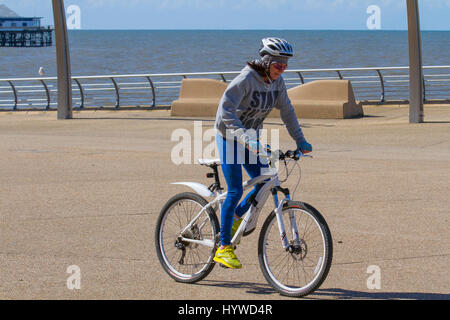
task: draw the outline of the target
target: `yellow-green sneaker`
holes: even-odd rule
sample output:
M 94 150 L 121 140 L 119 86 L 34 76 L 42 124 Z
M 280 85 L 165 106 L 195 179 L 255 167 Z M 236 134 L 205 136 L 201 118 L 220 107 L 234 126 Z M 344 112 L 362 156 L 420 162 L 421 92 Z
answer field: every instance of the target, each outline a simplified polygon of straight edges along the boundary
M 222 249 L 218 248 L 213 259 L 215 261 L 229 268 L 237 269 L 241 269 L 242 265 L 234 253 L 233 249 L 229 244 Z

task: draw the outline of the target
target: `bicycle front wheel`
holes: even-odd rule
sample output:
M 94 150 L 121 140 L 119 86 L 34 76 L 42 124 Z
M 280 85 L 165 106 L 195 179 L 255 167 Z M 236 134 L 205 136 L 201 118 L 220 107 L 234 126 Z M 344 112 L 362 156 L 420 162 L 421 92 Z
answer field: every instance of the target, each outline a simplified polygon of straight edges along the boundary
M 219 225 L 217 217 L 213 209 L 209 208 L 205 210 L 199 215 L 203 207 L 209 203 L 206 200 L 197 194 L 187 192 L 179 194 L 171 198 L 164 206 L 161 211 L 156 225 L 155 236 L 156 251 L 164 270 L 175 280 L 179 282 L 192 283 L 196 282 L 206 277 L 212 270 L 214 266 L 213 258 L 216 250 L 216 235 L 219 231 Z
M 280 233 L 277 221 L 277 217 L 274 211 L 269 215 L 261 229 L 258 246 L 258 254 L 260 266 L 264 276 L 271 286 L 283 295 L 294 297 L 301 297 L 309 294 L 316 290 L 324 281 L 330 269 L 332 258 L 332 240 L 330 231 L 322 215 L 310 205 L 300 202 L 290 202 L 283 209 L 281 214 L 285 229 L 289 247 L 285 249 L 281 244 Z

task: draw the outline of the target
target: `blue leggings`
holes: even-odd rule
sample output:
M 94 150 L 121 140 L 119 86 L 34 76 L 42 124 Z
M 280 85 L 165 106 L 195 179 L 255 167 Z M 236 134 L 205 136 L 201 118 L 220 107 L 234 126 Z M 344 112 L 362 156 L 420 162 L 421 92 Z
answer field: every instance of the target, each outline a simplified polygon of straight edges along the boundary
M 220 222 L 220 237 L 221 245 L 227 245 L 231 244 L 231 232 L 234 215 L 241 217 L 247 212 L 251 204 L 249 198 L 260 190 L 261 185 L 257 185 L 249 192 L 240 204 L 239 201 L 243 195 L 242 180 L 242 170 L 241 166 L 243 166 L 251 179 L 261 175 L 261 168 L 269 166 L 262 163 L 257 158 L 257 161 L 248 161 L 251 157 L 249 151 L 236 141 L 228 141 L 218 134 L 216 137 L 222 170 L 227 184 L 227 196 L 222 206 Z M 229 156 L 232 147 L 233 147 L 233 157 L 227 157 L 227 148 Z

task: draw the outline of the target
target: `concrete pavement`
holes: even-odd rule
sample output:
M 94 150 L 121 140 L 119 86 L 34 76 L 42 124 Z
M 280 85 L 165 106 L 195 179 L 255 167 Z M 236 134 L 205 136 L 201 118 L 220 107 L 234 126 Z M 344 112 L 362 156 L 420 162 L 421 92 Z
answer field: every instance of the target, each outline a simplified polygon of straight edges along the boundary
M 195 165 L 174 165 L 169 157 L 176 142 L 170 141 L 173 130 L 184 128 L 193 133 L 193 120 L 203 120 L 203 129 L 211 129 L 215 119 L 171 118 L 167 110 L 153 111 L 90 111 L 74 112 L 74 120 L 56 120 L 56 112 L 0 112 L 0 299 L 290 299 L 279 295 L 266 282 L 259 268 L 256 251 L 258 230 L 244 240 L 236 252 L 244 265 L 242 270 L 226 270 L 218 267 L 204 280 L 195 285 L 178 284 L 161 269 L 154 247 L 154 228 L 161 206 L 175 193 L 187 190 L 183 187 L 169 184 L 176 181 L 195 181 L 209 183 L 204 177 L 206 168 Z M 334 259 L 327 281 L 308 299 L 450 299 L 449 263 L 450 259 L 450 108 L 446 106 L 425 106 L 425 124 L 408 124 L 408 106 L 364 107 L 365 118 L 341 120 L 301 119 L 303 131 L 314 147 L 314 159 L 303 159 L 301 188 L 296 197 L 315 206 L 325 217 L 332 231 L 334 243 Z M 267 119 L 265 129 L 279 129 L 282 149 L 292 148 L 293 144 L 279 119 Z M 67 267 L 77 265 L 81 273 L 81 290 L 67 288 Z M 371 265 L 380 269 L 381 289 L 370 289 L 367 285 Z M 259 228 L 266 217 L 260 216 Z

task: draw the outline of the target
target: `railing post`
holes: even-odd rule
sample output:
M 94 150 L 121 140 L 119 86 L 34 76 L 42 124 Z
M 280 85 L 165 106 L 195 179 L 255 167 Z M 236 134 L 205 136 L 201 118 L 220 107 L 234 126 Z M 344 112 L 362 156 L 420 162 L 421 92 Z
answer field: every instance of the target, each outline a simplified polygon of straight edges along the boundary
M 8 81 L 8 82 L 10 85 L 13 91 L 14 96 L 14 100 L 15 102 L 12 110 L 15 111 L 17 108 L 18 103 L 18 99 L 17 92 L 14 85 L 12 81 Z
M 343 77 L 340 71 L 338 70 L 336 70 L 336 71 L 338 75 L 340 80 L 343 80 Z
M 84 108 L 84 104 L 85 100 L 84 95 L 84 91 L 81 84 L 78 79 L 74 78 L 73 79 L 76 83 L 79 89 L 80 93 L 80 100 L 81 98 L 80 107 L 78 108 L 82 109 Z
M 385 91 L 384 80 L 380 70 L 376 70 L 376 72 L 377 72 L 380 79 L 381 93 L 380 103 L 381 103 L 385 102 Z
M 50 95 L 48 87 L 44 80 L 40 80 L 40 81 L 45 89 L 46 93 L 47 101 L 47 105 L 45 109 L 45 110 L 49 110 L 50 108 Z
M 425 82 L 425 78 L 423 75 L 423 101 L 425 104 L 426 100 L 426 89 Z
M 152 108 L 155 108 L 156 104 L 155 91 L 154 85 L 152 81 L 149 76 L 146 76 L 146 78 L 148 81 L 151 87 L 152 93 Z
M 304 79 L 301 73 L 302 72 L 297 72 L 298 75 L 302 84 L 304 84 Z
M 116 103 L 115 107 L 116 109 L 119 108 L 120 104 L 120 99 L 119 88 L 117 84 L 117 83 L 113 77 L 110 78 L 114 86 L 116 95 Z

